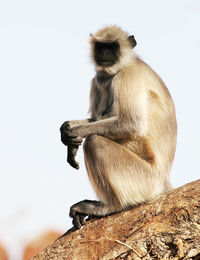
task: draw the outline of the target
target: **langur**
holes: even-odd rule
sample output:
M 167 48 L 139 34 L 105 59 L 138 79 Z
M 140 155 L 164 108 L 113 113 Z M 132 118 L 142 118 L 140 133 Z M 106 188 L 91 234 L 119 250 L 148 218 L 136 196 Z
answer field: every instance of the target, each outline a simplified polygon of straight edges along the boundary
M 70 210 L 70 215 L 73 219 L 73 223 L 78 229 L 85 224 L 87 216 L 105 216 L 131 207 L 154 198 L 158 195 L 171 189 L 169 174 L 175 154 L 177 130 L 174 104 L 167 88 L 159 76 L 143 61 L 136 55 L 133 49 L 136 45 L 135 37 L 115 26 L 109 26 L 100 30 L 94 35 L 90 34 L 91 56 L 96 72 L 91 84 L 90 101 L 90 119 L 77 121 L 66 121 L 61 127 L 61 141 L 68 146 L 68 163 L 77 170 L 79 166 L 75 159 L 78 148 L 85 137 L 83 148 L 85 163 L 88 175 L 99 201 L 83 200 L 73 205 Z

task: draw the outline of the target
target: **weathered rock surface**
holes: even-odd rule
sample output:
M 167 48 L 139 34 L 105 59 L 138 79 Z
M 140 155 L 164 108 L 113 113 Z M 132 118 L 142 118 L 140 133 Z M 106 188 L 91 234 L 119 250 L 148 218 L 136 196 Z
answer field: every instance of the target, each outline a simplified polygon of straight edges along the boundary
M 154 200 L 143 204 L 129 210 L 103 218 L 88 221 L 86 225 L 80 231 L 73 228 L 47 248 L 31 259 L 34 260 L 52 259 L 57 260 L 88 260 L 133 259 L 200 259 L 200 180 L 198 180 L 166 193 L 158 197 Z

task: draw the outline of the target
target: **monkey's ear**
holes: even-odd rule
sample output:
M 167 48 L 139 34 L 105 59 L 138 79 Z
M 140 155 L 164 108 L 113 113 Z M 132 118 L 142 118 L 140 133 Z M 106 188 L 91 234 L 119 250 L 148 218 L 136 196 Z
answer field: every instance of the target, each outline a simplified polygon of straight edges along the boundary
M 132 35 L 128 37 L 129 42 L 131 43 L 131 47 L 134 48 L 137 44 L 137 43 L 133 35 Z
M 95 38 L 93 34 L 91 32 L 90 34 L 90 40 L 94 40 Z

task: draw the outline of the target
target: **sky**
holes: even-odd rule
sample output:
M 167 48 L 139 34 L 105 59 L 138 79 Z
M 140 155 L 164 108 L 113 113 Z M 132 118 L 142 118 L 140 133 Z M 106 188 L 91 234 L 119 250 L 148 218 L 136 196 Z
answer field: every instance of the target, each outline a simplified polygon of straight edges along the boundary
M 200 79 L 199 75 L 200 63 L 200 2 L 196 0 L 127 0 L 123 1 L 109 0 L 94 1 L 90 0 L 78 1 L 54 0 L 0 0 L 0 156 L 0 203 L 1 207 L 0 216 L 0 239 L 8 249 L 11 260 L 20 260 L 23 247 L 33 238 L 45 230 L 52 229 L 64 232 L 71 227 L 71 220 L 68 216 L 69 208 L 73 203 L 83 199 L 95 199 L 96 197 L 90 185 L 84 165 L 82 148 L 80 149 L 77 158 L 80 163 L 80 170 L 76 171 L 66 163 L 66 148 L 60 141 L 59 127 L 65 120 L 82 119 L 88 117 L 90 83 L 95 72 L 89 57 L 90 53 L 89 44 L 89 34 L 94 33 L 103 26 L 116 24 L 135 36 L 137 42 L 136 53 L 158 73 L 166 84 L 173 98 L 176 108 L 178 127 L 178 137 L 176 154 L 171 174 L 171 182 L 174 187 L 178 187 L 192 181 L 199 179 L 200 175 L 199 153 L 200 139 L 200 120 L 198 114 L 200 110 Z

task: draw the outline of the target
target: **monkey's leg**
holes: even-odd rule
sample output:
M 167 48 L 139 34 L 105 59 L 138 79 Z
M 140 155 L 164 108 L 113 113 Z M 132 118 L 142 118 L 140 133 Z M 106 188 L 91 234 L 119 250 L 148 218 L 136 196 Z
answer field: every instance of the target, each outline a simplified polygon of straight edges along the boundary
M 96 135 L 91 135 L 86 138 L 84 145 L 84 150 L 85 162 L 88 174 L 94 189 L 101 202 L 83 201 L 72 206 L 70 215 L 74 218 L 74 223 L 80 214 L 82 219 L 85 215 L 97 216 L 104 216 L 116 212 L 118 212 L 129 207 L 146 201 L 156 196 L 163 191 L 163 181 L 156 170 L 156 168 L 133 152 L 131 152 L 121 145 L 105 137 Z

